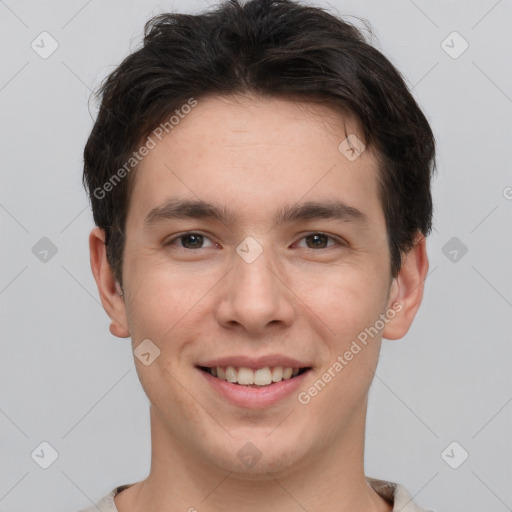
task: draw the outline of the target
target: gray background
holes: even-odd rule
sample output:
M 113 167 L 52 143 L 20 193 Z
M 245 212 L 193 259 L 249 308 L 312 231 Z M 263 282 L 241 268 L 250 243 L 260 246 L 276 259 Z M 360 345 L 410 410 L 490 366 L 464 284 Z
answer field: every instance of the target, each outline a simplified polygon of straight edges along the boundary
M 111 337 L 90 269 L 87 238 L 93 222 L 81 181 L 82 150 L 98 108 L 88 97 L 99 81 L 140 44 L 143 24 L 152 15 L 169 10 L 195 12 L 208 6 L 204 1 L 183 0 L 170 3 L 153 1 L 85 0 L 35 2 L 0 0 L 0 87 L 1 245 L 0 304 L 2 333 L 0 371 L 0 511 L 71 512 L 90 505 L 117 485 L 144 479 L 149 469 L 150 443 L 148 404 L 136 374 L 129 341 Z M 370 395 L 366 452 L 366 474 L 404 484 L 419 505 L 437 511 L 512 511 L 512 349 L 510 325 L 512 309 L 512 177 L 510 159 L 512 116 L 512 1 L 337 1 L 316 3 L 338 14 L 366 17 L 375 29 L 375 44 L 401 70 L 430 121 L 438 142 L 438 176 L 434 183 L 435 229 L 427 244 L 430 263 L 423 304 L 409 333 L 400 341 L 384 341 L 380 363 Z M 60 47 L 45 60 L 30 47 L 43 30 L 49 32 Z M 58 453 L 58 459 L 46 470 L 39 466 L 51 453 L 43 448 L 44 457 L 30 456 L 46 440 Z M 44 236 L 51 240 L 58 252 L 45 252 Z M 454 31 L 467 41 L 469 48 L 458 57 L 464 43 Z M 470 455 L 461 465 L 465 449 Z

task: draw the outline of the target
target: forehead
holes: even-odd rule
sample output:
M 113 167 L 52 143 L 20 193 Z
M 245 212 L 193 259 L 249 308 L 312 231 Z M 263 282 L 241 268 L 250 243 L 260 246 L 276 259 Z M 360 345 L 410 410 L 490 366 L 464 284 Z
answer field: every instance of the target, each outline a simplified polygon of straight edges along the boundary
M 338 200 L 365 212 L 368 217 L 380 215 L 377 181 L 377 161 L 372 152 L 366 148 L 355 160 L 346 152 L 346 138 L 363 141 L 363 136 L 356 120 L 319 103 L 293 101 L 276 98 L 259 98 L 248 96 L 219 97 L 213 96 L 198 100 L 193 110 L 185 116 L 160 140 L 154 137 L 155 146 L 141 162 L 135 172 L 129 217 L 143 218 L 156 206 L 176 197 L 225 204 L 252 219 L 275 218 L 275 214 L 282 206 L 303 201 Z

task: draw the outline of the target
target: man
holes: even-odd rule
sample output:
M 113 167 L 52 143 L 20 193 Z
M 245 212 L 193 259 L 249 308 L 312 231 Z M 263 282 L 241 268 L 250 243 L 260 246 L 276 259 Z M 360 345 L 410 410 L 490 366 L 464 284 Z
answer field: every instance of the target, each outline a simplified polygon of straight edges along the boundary
M 378 361 L 382 337 L 393 340 L 405 336 L 421 303 L 428 266 L 425 238 L 431 230 L 432 205 L 430 183 L 434 165 L 434 138 L 426 120 L 398 72 L 382 54 L 367 44 L 356 28 L 322 10 L 286 0 L 254 0 L 242 5 L 232 0 L 200 15 L 162 14 L 147 22 L 143 47 L 125 59 L 103 84 L 101 108 L 84 152 L 84 182 L 90 195 L 96 226 L 90 234 L 91 265 L 103 305 L 110 318 L 113 336 L 131 337 L 139 379 L 151 403 L 152 464 L 146 480 L 117 487 L 97 505 L 103 512 L 218 511 L 420 511 L 402 485 L 366 477 L 363 465 L 367 396 Z

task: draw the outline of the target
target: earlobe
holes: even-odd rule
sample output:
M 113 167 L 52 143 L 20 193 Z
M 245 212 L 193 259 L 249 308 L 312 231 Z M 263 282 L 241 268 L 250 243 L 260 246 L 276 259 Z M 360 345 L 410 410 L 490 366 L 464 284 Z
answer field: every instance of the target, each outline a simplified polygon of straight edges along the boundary
M 121 288 L 115 280 L 114 276 L 106 255 L 105 234 L 103 230 L 96 226 L 91 232 L 89 236 L 90 262 L 93 275 L 96 282 L 103 307 L 110 318 L 111 322 L 109 329 L 112 334 L 117 337 L 125 338 L 130 336 L 123 293 Z
M 424 284 L 428 271 L 429 264 L 426 249 L 426 238 L 420 233 L 416 237 L 414 246 L 408 253 L 404 254 L 401 268 L 399 274 L 393 280 L 389 296 L 388 309 L 395 309 L 395 316 L 387 323 L 383 331 L 382 337 L 388 339 L 393 340 L 402 338 L 408 331 L 420 306 L 423 296 Z M 398 303 L 401 307 L 396 307 Z

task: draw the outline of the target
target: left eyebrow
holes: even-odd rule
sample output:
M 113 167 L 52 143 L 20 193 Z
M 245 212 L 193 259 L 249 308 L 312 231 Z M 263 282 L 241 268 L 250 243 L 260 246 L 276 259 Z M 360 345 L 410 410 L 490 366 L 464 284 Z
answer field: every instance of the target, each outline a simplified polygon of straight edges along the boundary
M 368 217 L 360 210 L 341 201 L 311 201 L 299 204 L 285 206 L 278 211 L 273 220 L 275 225 L 288 224 L 319 219 L 331 219 L 346 222 L 352 222 L 366 227 L 369 222 Z M 151 210 L 144 220 L 144 226 L 149 227 L 163 220 L 180 219 L 212 219 L 217 220 L 224 224 L 233 224 L 237 217 L 236 213 L 229 208 L 200 200 L 187 200 L 173 199 Z
M 363 225 L 368 225 L 369 221 L 367 216 L 360 210 L 341 201 L 333 201 L 322 202 L 307 202 L 300 204 L 284 207 L 280 211 L 274 219 L 275 225 L 320 219 L 331 219 L 346 222 L 353 222 Z

